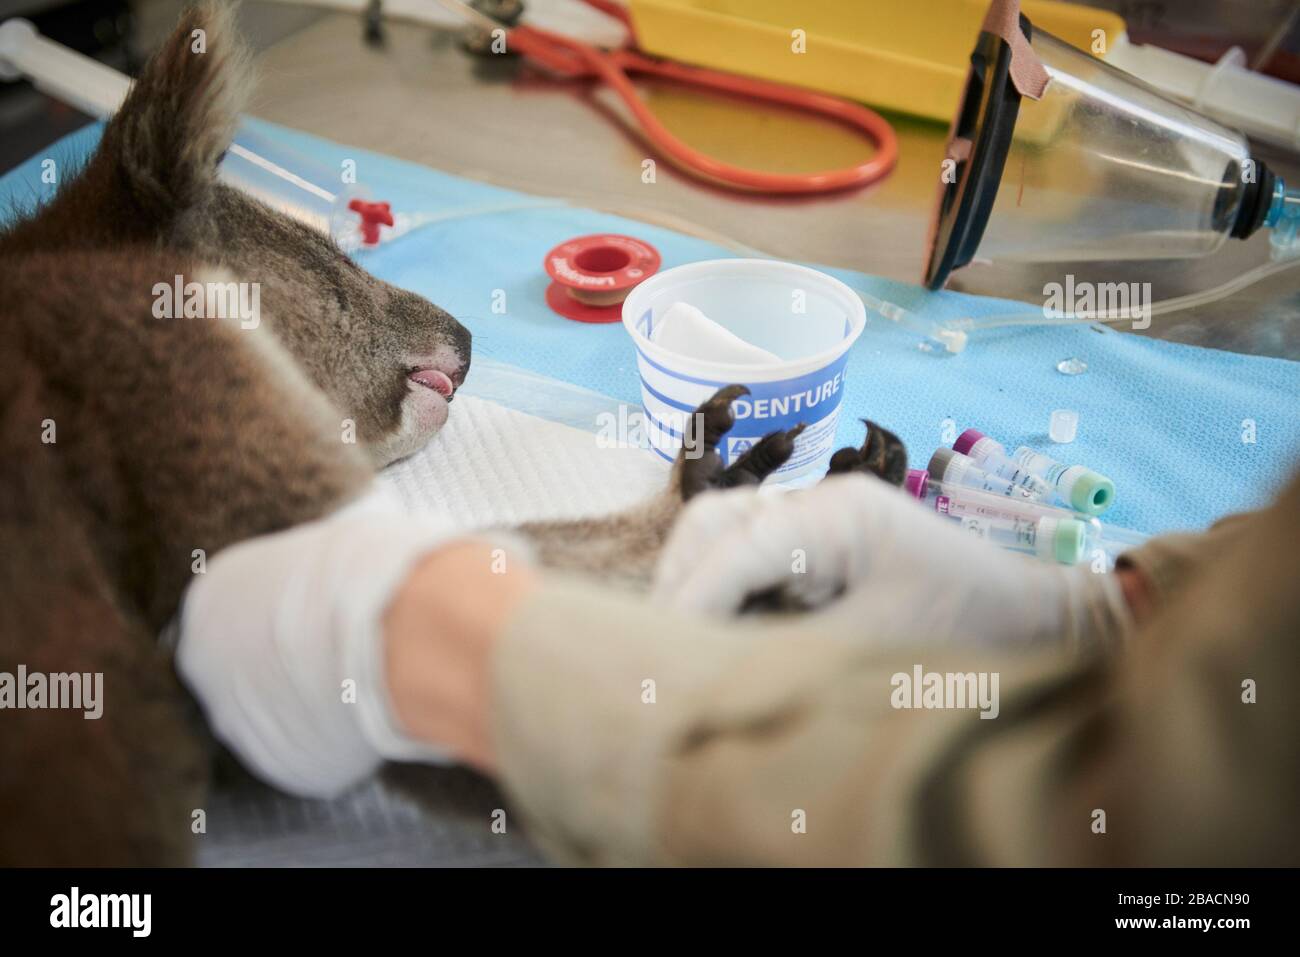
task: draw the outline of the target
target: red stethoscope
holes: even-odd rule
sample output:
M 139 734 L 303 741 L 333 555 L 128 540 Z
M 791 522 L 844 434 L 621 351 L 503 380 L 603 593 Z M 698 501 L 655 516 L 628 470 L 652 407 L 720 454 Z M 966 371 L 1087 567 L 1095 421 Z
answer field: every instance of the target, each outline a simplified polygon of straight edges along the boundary
M 645 56 L 635 49 L 632 24 L 627 9 L 613 0 L 581 0 L 588 5 L 620 21 L 628 28 L 628 38 L 623 47 L 607 51 L 560 34 L 528 25 L 507 26 L 458 0 L 437 1 L 487 31 L 505 30 L 506 48 L 561 76 L 574 79 L 596 77 L 614 90 L 633 114 L 650 142 L 682 169 L 694 176 L 729 188 L 771 194 L 817 194 L 864 187 L 883 179 L 892 169 L 897 159 L 897 140 L 891 125 L 875 112 L 859 104 L 810 90 Z M 684 84 L 784 105 L 827 116 L 864 132 L 876 144 L 874 156 L 855 166 L 804 174 L 762 172 L 732 165 L 700 152 L 671 133 L 638 96 L 629 75 L 644 74 Z

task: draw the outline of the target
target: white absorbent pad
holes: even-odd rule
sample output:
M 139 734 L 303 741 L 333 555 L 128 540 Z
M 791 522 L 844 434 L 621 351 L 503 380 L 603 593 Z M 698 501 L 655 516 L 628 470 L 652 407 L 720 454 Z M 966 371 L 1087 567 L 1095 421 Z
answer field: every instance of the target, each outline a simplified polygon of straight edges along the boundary
M 694 359 L 728 364 L 749 365 L 766 365 L 779 364 L 782 360 L 775 355 L 742 339 L 704 314 L 700 309 L 683 302 L 674 302 L 652 329 L 651 340 L 665 349 Z
M 595 421 L 589 430 L 549 420 L 472 395 L 457 394 L 446 425 L 420 452 L 383 470 L 379 481 L 395 490 L 409 512 L 424 514 L 432 513 L 464 530 L 515 525 L 525 521 L 585 517 L 623 510 L 665 489 L 669 467 L 650 451 L 633 445 L 615 446 L 616 429 L 601 429 Z M 604 425 L 617 426 L 618 413 L 611 411 Z

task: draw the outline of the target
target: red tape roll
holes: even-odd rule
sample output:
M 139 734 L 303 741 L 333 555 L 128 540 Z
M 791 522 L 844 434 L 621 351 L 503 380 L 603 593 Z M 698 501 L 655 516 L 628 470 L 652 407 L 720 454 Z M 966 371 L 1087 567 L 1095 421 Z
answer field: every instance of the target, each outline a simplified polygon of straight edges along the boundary
M 621 320 L 621 304 L 633 287 L 656 273 L 662 261 L 659 253 L 651 246 L 632 237 L 616 234 L 596 234 L 574 238 L 558 245 L 545 256 L 544 268 L 553 281 L 546 291 L 546 303 L 562 317 L 593 324 L 615 322 Z

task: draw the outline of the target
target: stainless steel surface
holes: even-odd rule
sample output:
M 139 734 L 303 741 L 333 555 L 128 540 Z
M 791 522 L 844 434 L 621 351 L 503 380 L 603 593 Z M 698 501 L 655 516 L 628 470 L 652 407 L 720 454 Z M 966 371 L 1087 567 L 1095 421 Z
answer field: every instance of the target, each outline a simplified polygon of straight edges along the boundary
M 776 199 L 735 194 L 696 182 L 659 160 L 655 183 L 642 182 L 642 160 L 656 157 L 606 90 L 549 78 L 509 57 L 475 57 L 461 50 L 455 33 L 400 23 L 389 23 L 385 48 L 366 47 L 357 17 L 332 15 L 272 46 L 260 59 L 262 74 L 254 114 L 334 140 L 366 147 L 449 172 L 538 194 L 679 216 L 783 258 L 836 265 L 915 283 L 921 274 L 929 211 L 940 169 L 946 130 L 936 124 L 893 116 L 900 140 L 900 164 L 884 184 L 869 190 L 820 198 Z M 644 89 L 665 124 L 690 142 L 734 162 L 777 170 L 811 170 L 853 161 L 870 148 L 853 133 L 824 122 L 739 101 L 701 97 L 666 85 Z M 1260 235 L 1245 243 L 1234 241 L 1216 257 L 1196 261 L 1052 266 L 974 265 L 956 276 L 951 287 L 967 292 L 1014 298 L 1042 307 L 1044 285 L 1072 272 L 1077 280 L 1150 282 L 1156 300 L 1215 286 L 1267 258 L 1267 239 Z M 1186 343 L 1300 360 L 1300 268 L 1273 278 L 1212 307 L 1156 318 L 1147 334 Z M 1265 152 L 1262 157 L 1290 180 L 1300 179 L 1297 157 Z

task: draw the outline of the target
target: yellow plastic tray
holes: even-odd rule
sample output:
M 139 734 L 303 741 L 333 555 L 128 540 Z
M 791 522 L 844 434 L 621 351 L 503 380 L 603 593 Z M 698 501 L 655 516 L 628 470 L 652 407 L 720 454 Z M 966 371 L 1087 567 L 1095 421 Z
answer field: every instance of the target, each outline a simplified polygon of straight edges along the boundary
M 638 43 L 647 52 L 688 63 L 798 85 L 863 101 L 878 107 L 949 122 L 957 108 L 974 43 L 990 0 L 629 0 Z M 1036 26 L 1084 50 L 1092 50 L 1095 30 L 1103 30 L 1107 46 L 1125 31 L 1123 20 L 1116 14 L 1052 0 L 1022 0 L 1022 10 Z M 806 52 L 794 53 L 794 30 L 805 31 Z

